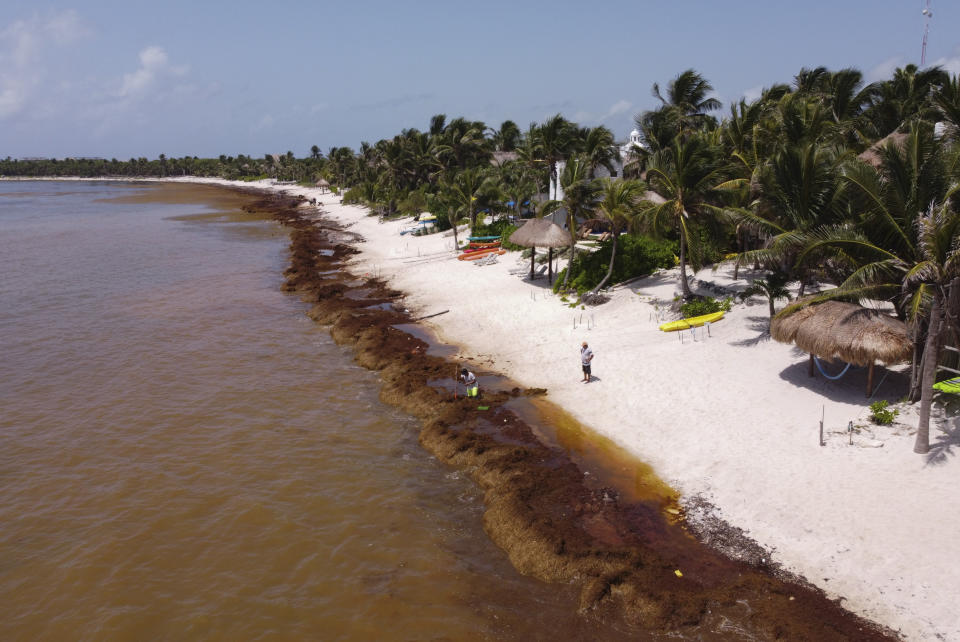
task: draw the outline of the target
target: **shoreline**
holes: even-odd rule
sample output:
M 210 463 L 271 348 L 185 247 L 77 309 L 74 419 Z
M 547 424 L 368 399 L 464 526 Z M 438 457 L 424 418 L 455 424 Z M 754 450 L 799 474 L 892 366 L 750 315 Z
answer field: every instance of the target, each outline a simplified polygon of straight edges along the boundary
M 892 629 L 905 639 L 960 639 L 960 615 L 953 606 L 960 591 L 960 571 L 950 554 L 960 525 L 960 516 L 949 513 L 960 477 L 949 436 L 931 458 L 912 453 L 916 406 L 907 408 L 893 429 L 868 426 L 868 402 L 885 397 L 895 403 L 904 393 L 895 387 L 903 368 L 890 370 L 871 401 L 864 396 L 865 371 L 843 383 L 807 378 L 807 356 L 794 348 L 763 339 L 758 327 L 767 323 L 766 302 L 755 298 L 752 305 L 738 305 L 713 328 L 709 341 L 680 343 L 676 337 L 658 331 L 650 296 L 670 302 L 676 286 L 675 273 L 657 274 L 613 289 L 610 303 L 580 312 L 594 315 L 595 326 L 573 328 L 573 312 L 547 290 L 545 278 L 531 284 L 509 270 L 530 265 L 520 259 L 478 268 L 452 259 L 417 262 L 416 257 L 441 254 L 452 241 L 439 235 L 410 238 L 400 236 L 401 221 L 379 223 L 362 208 L 340 205 L 336 196 L 311 190 L 294 190 L 316 199 L 336 219 L 367 239 L 353 263 L 356 270 L 376 273 L 407 294 L 406 305 L 424 315 L 447 308 L 451 313 L 426 321 L 444 342 L 460 346 L 479 363 L 492 363 L 522 385 L 547 388 L 550 399 L 583 424 L 650 465 L 663 480 L 679 492 L 692 525 L 710 539 L 711 522 L 719 519 L 758 543 L 786 572 L 804 578 L 855 613 Z M 597 354 L 594 372 L 601 380 L 581 385 L 577 351 L 584 337 Z M 727 272 L 705 269 L 696 278 L 730 289 L 738 287 Z M 819 447 L 817 427 L 822 412 L 826 414 L 827 447 Z M 848 420 L 865 427 L 849 447 L 846 431 Z
M 448 240 L 439 235 L 417 238 L 399 237 L 400 222 L 379 223 L 362 208 L 339 205 L 337 197 L 308 188 L 207 179 L 104 179 L 134 182 L 192 182 L 317 197 L 326 214 L 365 239 L 347 265 L 356 274 L 375 274 L 406 295 L 404 305 L 422 315 L 448 308 L 452 313 L 425 321 L 443 342 L 461 346 L 473 356 L 472 364 L 489 363 L 524 386 L 548 388 L 549 399 L 596 432 L 646 462 L 681 493 L 689 515 L 696 519 L 698 503 L 711 508 L 699 512 L 705 521 L 718 516 L 772 553 L 772 562 L 807 579 L 850 610 L 899 632 L 905 639 L 960 638 L 960 622 L 952 604 L 960 589 L 960 576 L 949 553 L 959 519 L 947 512 L 959 475 L 948 446 L 939 462 L 912 454 L 908 428 L 863 436 L 850 448 L 841 429 L 850 420 L 862 421 L 866 404 L 860 384 L 844 387 L 806 378 L 805 359 L 790 347 L 760 340 L 755 327 L 763 320 L 766 303 L 736 306 L 708 341 L 682 343 L 656 330 L 648 297 L 669 300 L 675 282 L 669 272 L 613 289 L 611 302 L 586 311 L 595 315 L 596 327 L 572 329 L 571 310 L 546 292 L 542 282 L 531 284 L 510 273 L 512 255 L 503 256 L 499 265 L 477 267 L 450 259 L 414 260 L 443 253 Z M 599 381 L 577 386 L 576 346 L 586 336 L 597 354 Z M 817 447 L 816 427 L 821 405 L 827 409 L 828 447 Z M 699 273 L 698 279 L 736 287 L 727 274 Z M 878 398 L 892 393 L 896 372 Z
M 674 503 L 656 492 L 643 499 L 623 499 L 616 490 L 598 483 L 572 461 L 570 449 L 553 446 L 515 413 L 513 399 L 543 395 L 545 390 L 510 388 L 509 380 L 499 376 L 486 388 L 480 408 L 475 400 L 454 397 L 445 386 L 453 361 L 430 353 L 430 345 L 400 329 L 415 321 L 411 312 L 396 305 L 405 296 L 374 275 L 361 277 L 343 267 L 359 252 L 353 245 L 363 240 L 324 216 L 303 215 L 299 201 L 283 196 L 294 207 L 275 211 L 275 219 L 293 229 L 285 289 L 313 305 L 308 316 L 327 327 L 336 342 L 352 347 L 359 365 L 380 372 L 382 400 L 422 420 L 419 443 L 438 459 L 468 473 L 484 492 L 484 529 L 521 573 L 552 583 L 574 584 L 580 590 L 580 613 L 586 617 L 620 621 L 637 632 L 691 635 L 728 631 L 748 632 L 765 639 L 779 637 L 813 640 L 892 640 L 890 633 L 850 613 L 806 583 L 778 578 L 765 564 L 728 558 L 688 535 L 684 529 L 667 518 Z

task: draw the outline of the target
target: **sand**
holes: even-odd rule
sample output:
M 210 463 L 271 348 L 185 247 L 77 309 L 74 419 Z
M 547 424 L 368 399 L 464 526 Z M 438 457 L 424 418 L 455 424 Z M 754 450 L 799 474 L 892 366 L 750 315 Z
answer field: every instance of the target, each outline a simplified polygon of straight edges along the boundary
M 405 305 L 423 316 L 450 310 L 426 321 L 443 341 L 457 346 L 475 371 L 500 371 L 523 386 L 547 388 L 550 398 L 585 425 L 654 467 L 663 479 L 681 493 L 692 520 L 703 519 L 702 505 L 712 506 L 710 515 L 741 529 L 769 552 L 773 562 L 815 584 L 855 613 L 893 629 L 909 640 L 960 640 L 960 565 L 955 562 L 960 520 L 954 501 L 960 485 L 960 464 L 954 456 L 960 447 L 960 419 L 939 409 L 931 428 L 932 453 L 923 456 L 912 453 L 917 406 L 904 405 L 894 427 L 872 426 L 867 404 L 880 398 L 895 403 L 907 393 L 905 368 L 878 369 L 875 397 L 866 399 L 866 369 L 853 369 L 839 382 L 807 377 L 807 354 L 768 339 L 768 302 L 759 297 L 738 304 L 706 334 L 660 332 L 657 320 L 679 289 L 677 270 L 670 270 L 611 289 L 609 303 L 575 310 L 549 291 L 545 277 L 531 282 L 523 276 L 530 263 L 509 252 L 492 265 L 479 266 L 454 259 L 452 237 L 441 234 L 419 237 L 399 234 L 412 220 L 379 223 L 364 207 L 344 206 L 328 191 L 260 183 L 251 185 L 317 197 L 326 213 L 366 239 L 351 266 L 356 273 L 380 275 L 408 295 Z M 748 270 L 735 282 L 730 267 L 696 273 L 695 290 L 709 283 L 731 291 L 743 290 L 752 276 Z M 585 339 L 594 351 L 593 382 L 582 384 L 578 348 Z M 825 418 L 825 446 L 819 443 L 820 416 Z M 247 183 L 200 179 L 207 183 L 252 186 Z

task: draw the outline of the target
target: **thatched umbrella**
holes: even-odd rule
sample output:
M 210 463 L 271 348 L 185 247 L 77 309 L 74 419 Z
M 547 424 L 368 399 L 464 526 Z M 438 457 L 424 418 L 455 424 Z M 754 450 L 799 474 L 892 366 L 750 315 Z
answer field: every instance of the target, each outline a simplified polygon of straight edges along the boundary
M 886 365 L 910 361 L 913 351 L 913 344 L 908 336 L 906 325 L 901 321 L 885 313 L 850 303 L 835 301 L 827 301 L 820 304 L 807 306 L 785 317 L 775 317 L 770 326 L 771 336 L 781 343 L 793 343 L 810 354 L 809 375 L 814 376 L 814 356 L 829 361 L 837 359 L 858 366 L 869 366 L 867 389 L 867 396 L 872 395 L 874 364 L 878 361 Z
M 666 199 L 657 193 L 649 190 L 644 192 L 644 194 L 641 200 L 648 201 L 656 205 L 662 204 L 666 202 Z
M 569 236 L 555 223 L 545 219 L 534 218 L 527 221 L 510 235 L 509 242 L 532 249 L 531 258 L 531 278 L 534 274 L 534 266 L 535 250 L 536 246 L 549 248 L 548 262 L 549 266 L 549 281 L 552 285 L 552 252 L 554 247 L 565 247 L 570 245 Z
M 899 133 L 895 131 L 871 145 L 867 150 L 858 155 L 858 158 L 871 165 L 876 168 L 880 167 L 882 163 L 882 157 L 881 155 L 882 149 L 891 143 L 901 150 L 903 149 L 904 143 L 909 134 Z
M 315 186 L 320 188 L 321 192 L 322 193 L 328 190 L 330 186 L 329 182 L 322 178 L 316 181 Z

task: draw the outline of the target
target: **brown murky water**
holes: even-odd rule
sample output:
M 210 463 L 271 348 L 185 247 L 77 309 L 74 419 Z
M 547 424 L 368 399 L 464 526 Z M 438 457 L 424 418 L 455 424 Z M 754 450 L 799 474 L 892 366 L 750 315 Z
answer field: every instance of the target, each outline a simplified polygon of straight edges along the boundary
M 519 575 L 481 529 L 481 494 L 463 474 L 437 462 L 418 446 L 415 420 L 379 402 L 377 375 L 355 365 L 350 352 L 332 343 L 326 330 L 309 321 L 298 298 L 280 291 L 289 235 L 276 223 L 239 211 L 246 197 L 203 186 L 0 182 L 0 463 L 0 640 L 287 639 L 621 639 L 632 631 L 576 614 L 576 591 Z

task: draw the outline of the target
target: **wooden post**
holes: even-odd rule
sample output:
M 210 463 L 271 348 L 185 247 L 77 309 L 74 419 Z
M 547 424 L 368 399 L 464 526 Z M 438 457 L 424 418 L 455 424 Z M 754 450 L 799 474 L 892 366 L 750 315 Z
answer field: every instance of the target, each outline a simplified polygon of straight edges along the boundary
M 819 444 L 821 447 L 826 445 L 823 438 L 824 427 L 825 413 L 825 404 L 822 407 L 822 415 L 821 419 L 819 423 Z
M 531 247 L 531 261 L 530 276 L 531 280 L 534 278 L 535 266 L 534 267 L 535 251 L 535 247 Z
M 553 286 L 552 285 L 552 279 L 553 273 L 552 269 L 553 265 L 552 263 L 553 259 L 552 252 L 553 248 L 551 246 L 548 250 L 548 273 L 549 285 Z
M 808 373 L 808 377 L 815 377 L 814 370 L 814 356 L 811 352 L 809 356 Z
M 871 361 L 868 371 L 867 389 L 866 394 L 867 398 L 871 397 L 873 392 L 874 373 L 875 365 L 873 361 Z

